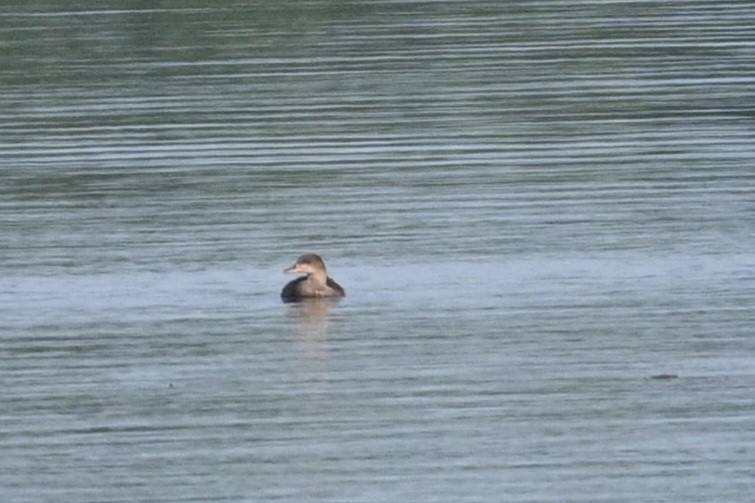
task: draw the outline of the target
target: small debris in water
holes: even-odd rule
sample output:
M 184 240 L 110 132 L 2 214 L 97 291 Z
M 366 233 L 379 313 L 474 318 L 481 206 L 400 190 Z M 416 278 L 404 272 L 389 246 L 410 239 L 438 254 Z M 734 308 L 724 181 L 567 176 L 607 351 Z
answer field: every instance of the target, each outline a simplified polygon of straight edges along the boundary
M 658 374 L 651 376 L 651 379 L 658 380 L 670 380 L 677 379 L 679 376 L 676 374 Z

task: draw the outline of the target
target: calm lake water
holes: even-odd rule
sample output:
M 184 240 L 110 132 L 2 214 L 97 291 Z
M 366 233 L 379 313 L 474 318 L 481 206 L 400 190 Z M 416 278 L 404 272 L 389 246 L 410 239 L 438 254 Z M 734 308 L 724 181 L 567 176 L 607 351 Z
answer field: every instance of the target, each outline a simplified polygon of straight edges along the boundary
M 755 482 L 755 11 L 751 1 L 348 1 L 244 2 L 10 2 L 0 8 L 0 225 L 0 490 L 4 502 L 180 502 L 191 501 L 478 502 L 751 501 Z M 349 295 L 339 302 L 282 304 L 278 292 L 290 278 L 280 272 L 304 252 L 319 252 Z

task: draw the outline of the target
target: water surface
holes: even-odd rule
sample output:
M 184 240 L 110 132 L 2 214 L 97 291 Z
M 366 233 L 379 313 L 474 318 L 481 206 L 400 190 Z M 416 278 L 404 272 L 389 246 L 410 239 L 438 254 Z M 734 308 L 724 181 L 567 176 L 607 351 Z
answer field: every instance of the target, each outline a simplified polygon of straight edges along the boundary
M 0 487 L 6 501 L 405 501 L 750 501 L 754 474 L 755 296 L 755 146 L 752 57 L 755 13 L 749 2 L 608 2 L 312 2 L 162 3 L 158 8 L 92 1 L 67 7 L 28 1 L 0 8 L 0 103 L 0 222 L 3 226 L 0 283 Z M 349 296 L 336 303 L 283 304 L 277 296 L 288 278 L 280 272 L 302 252 L 320 252 Z

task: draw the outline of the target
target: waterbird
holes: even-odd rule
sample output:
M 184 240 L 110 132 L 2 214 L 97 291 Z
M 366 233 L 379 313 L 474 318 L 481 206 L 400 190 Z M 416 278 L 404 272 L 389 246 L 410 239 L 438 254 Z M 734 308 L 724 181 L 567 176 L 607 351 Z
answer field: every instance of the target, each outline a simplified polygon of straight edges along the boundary
M 282 272 L 290 274 L 305 274 L 288 283 L 281 292 L 281 298 L 286 302 L 293 302 L 309 298 L 340 297 L 345 296 L 345 290 L 329 276 L 324 262 L 318 254 L 308 253 L 298 257 L 295 264 Z

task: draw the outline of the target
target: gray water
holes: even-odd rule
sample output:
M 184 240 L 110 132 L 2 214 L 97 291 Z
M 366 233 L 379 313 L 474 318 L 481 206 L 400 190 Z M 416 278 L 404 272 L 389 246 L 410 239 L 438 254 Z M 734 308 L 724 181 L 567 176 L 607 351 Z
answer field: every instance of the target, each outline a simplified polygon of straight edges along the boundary
M 3 502 L 336 501 L 340 502 L 641 501 L 751 502 L 755 481 L 755 9 L 749 1 L 308 2 L 14 2 L 0 7 L 0 236 L 0 490 Z M 280 272 L 304 252 L 319 252 L 348 296 L 339 302 L 284 305 L 277 296 L 288 278 Z

